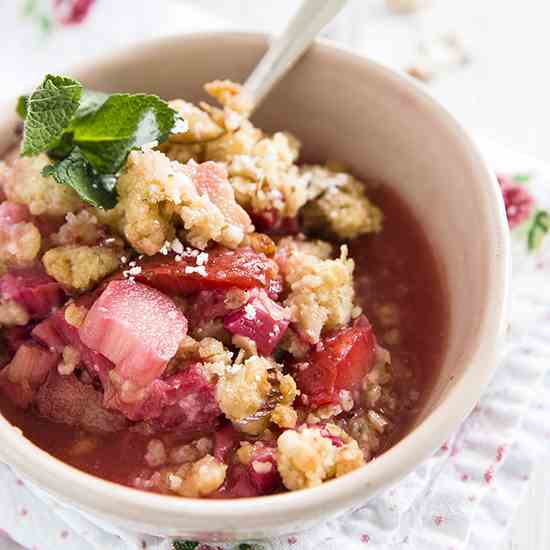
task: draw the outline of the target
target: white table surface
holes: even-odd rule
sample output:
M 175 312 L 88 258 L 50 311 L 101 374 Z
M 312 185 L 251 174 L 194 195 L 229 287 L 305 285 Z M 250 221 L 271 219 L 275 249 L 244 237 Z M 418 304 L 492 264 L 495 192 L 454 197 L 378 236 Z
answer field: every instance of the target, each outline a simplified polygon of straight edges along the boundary
M 389 15 L 382 0 L 351 0 L 350 5 L 328 32 L 331 37 L 342 39 L 350 45 L 398 68 L 405 68 L 415 59 L 414 52 L 419 42 L 452 30 L 463 41 L 472 61 L 466 66 L 448 71 L 429 86 L 430 90 L 468 129 L 522 152 L 550 162 L 550 72 L 548 68 L 550 3 L 543 0 L 432 0 L 429 8 L 416 15 L 398 17 Z M 542 463 L 534 474 L 524 495 L 518 495 L 518 512 L 506 541 L 499 550 L 550 550 L 550 470 Z M 259 2 L 255 0 L 187 0 L 192 4 L 207 10 L 234 28 L 278 32 L 297 5 L 297 0 L 278 0 L 274 2 Z M 13 48 L 5 47 L 0 50 L 0 59 L 9 72 L 10 63 L 14 63 Z M 18 0 L 0 0 L 0 19 L 7 14 Z M 21 85 L 12 79 L 6 87 L 4 81 L 0 95 Z M 11 550 L 17 547 L 0 539 L 0 550 Z

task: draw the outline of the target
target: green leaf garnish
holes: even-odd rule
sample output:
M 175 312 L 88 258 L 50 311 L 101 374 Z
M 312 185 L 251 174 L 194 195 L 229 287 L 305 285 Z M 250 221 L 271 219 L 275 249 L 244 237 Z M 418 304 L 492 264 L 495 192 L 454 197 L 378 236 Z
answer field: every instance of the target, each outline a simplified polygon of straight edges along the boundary
M 29 97 L 26 103 L 26 113 L 21 152 L 21 156 L 34 156 L 49 149 L 57 144 L 70 124 L 79 106 L 82 93 L 82 87 L 80 83 L 68 77 L 61 76 L 47 75 L 42 83 Z
M 171 132 L 180 131 L 179 126 L 185 123 L 177 112 L 157 96 L 142 94 L 110 94 L 84 89 L 80 83 L 68 77 L 47 75 L 41 85 L 29 96 L 20 96 L 16 107 L 17 113 L 25 120 L 21 152 L 22 156 L 32 156 L 47 152 L 50 157 L 59 161 L 45 168 L 42 174 L 54 177 L 57 182 L 71 187 L 77 191 L 82 199 L 97 207 L 112 208 L 116 205 L 116 176 L 123 166 L 131 150 L 152 142 L 161 143 L 167 139 Z
M 107 174 L 117 172 L 122 166 L 131 150 L 142 145 L 155 141 L 162 142 L 166 140 L 180 116 L 157 96 L 139 94 L 135 95 L 125 94 L 113 94 L 105 101 L 101 107 L 89 115 L 76 120 L 72 123 L 73 140 L 81 149 L 83 154 L 98 172 Z
M 528 232 L 528 247 L 529 251 L 536 250 L 540 245 L 544 237 L 550 229 L 550 216 L 546 210 L 538 210 L 535 214 L 531 225 Z
M 49 156 L 54 159 L 60 160 L 68 156 L 74 147 L 72 136 L 73 135 L 69 133 L 65 133 L 61 138 L 48 152 Z
M 109 97 L 109 94 L 92 90 L 84 89 L 81 97 L 79 106 L 74 116 L 75 120 L 86 116 L 98 110 Z M 25 119 L 27 115 L 27 107 L 29 96 L 27 95 L 23 95 L 18 98 L 16 107 L 16 111 L 21 118 Z
M 84 89 L 81 99 L 79 107 L 75 115 L 75 119 L 79 119 L 89 115 L 99 109 L 107 100 L 110 96 L 106 93 L 88 89 Z
M 46 166 L 43 170 L 42 175 L 46 177 L 51 176 L 60 184 L 69 186 L 75 190 L 83 200 L 97 207 L 105 209 L 112 209 L 116 204 L 117 195 L 112 185 L 109 185 L 109 180 L 105 181 L 105 178 L 95 172 L 91 165 L 86 160 L 78 147 L 74 147 L 70 154 L 64 159 L 54 164 Z
M 182 540 L 175 540 L 172 545 L 173 549 L 174 550 L 195 550 L 199 545 L 199 543 L 194 541 Z
M 29 96 L 25 95 L 19 97 L 17 102 L 16 109 L 17 114 L 23 119 L 25 119 L 27 115 L 28 102 Z

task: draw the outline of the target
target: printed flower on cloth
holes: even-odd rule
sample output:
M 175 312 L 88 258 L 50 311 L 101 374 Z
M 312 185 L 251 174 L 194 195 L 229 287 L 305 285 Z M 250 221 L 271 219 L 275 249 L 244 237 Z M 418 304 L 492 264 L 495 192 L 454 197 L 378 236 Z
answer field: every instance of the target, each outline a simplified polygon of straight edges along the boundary
M 41 2 L 40 0 L 26 0 L 22 7 L 22 12 L 23 16 L 33 22 L 42 32 L 47 33 L 51 32 L 57 25 L 73 25 L 82 23 L 86 18 L 97 0 L 52 0 L 48 3 Z
M 547 211 L 538 205 L 528 188 L 531 179 L 529 175 L 519 173 L 511 175 L 498 174 L 497 178 L 502 192 L 510 228 L 516 238 L 520 236 L 525 239 L 529 252 L 533 251 L 540 247 L 542 240 L 550 228 L 550 216 Z

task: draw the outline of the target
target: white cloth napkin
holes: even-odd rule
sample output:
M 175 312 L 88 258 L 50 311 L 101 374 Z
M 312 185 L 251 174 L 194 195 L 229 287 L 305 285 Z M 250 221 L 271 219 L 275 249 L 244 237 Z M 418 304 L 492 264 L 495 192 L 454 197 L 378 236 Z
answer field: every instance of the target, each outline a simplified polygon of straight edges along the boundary
M 394 487 L 377 496 L 360 508 L 310 531 L 267 541 L 249 541 L 233 545 L 179 544 L 185 550 L 228 548 L 235 550 L 326 550 L 338 547 L 348 549 L 475 550 L 495 547 L 503 536 L 535 463 L 548 451 L 550 438 L 550 374 L 548 370 L 550 351 L 550 285 L 546 285 L 550 272 L 550 236 L 537 251 L 527 251 L 529 221 L 513 230 L 513 273 L 509 328 L 498 371 L 475 410 L 448 442 L 429 459 Z M 84 23 L 80 26 L 61 28 L 54 23 L 46 0 L 22 1 L 1 5 L 0 30 L 6 52 L 2 94 L 13 95 L 25 85 L 32 85 L 45 71 L 54 72 L 83 58 L 135 40 L 176 32 L 220 28 L 219 22 L 181 2 L 161 0 L 153 4 L 144 0 L 133 0 L 131 11 L 126 1 L 108 2 L 98 0 Z M 167 550 L 173 547 L 172 541 L 124 531 L 55 502 L 41 491 L 20 479 L 8 466 L 0 464 L 0 549 L 4 535 L 26 548 L 44 550 L 70 549 L 127 550 L 140 549 Z M 550 168 L 487 143 L 481 145 L 496 171 L 515 176 L 536 201 L 535 208 L 550 209 Z M 22 4 L 28 5 L 27 15 L 21 15 Z

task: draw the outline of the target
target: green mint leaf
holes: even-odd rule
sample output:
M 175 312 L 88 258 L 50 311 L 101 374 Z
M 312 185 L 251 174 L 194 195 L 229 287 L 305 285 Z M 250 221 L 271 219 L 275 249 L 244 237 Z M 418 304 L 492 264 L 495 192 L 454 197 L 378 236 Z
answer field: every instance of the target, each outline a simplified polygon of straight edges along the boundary
M 74 147 L 74 145 L 71 133 L 65 133 L 57 143 L 48 151 L 48 155 L 53 159 L 62 160 L 70 154 Z
M 17 114 L 23 119 L 25 119 L 27 115 L 28 103 L 29 96 L 25 95 L 19 97 L 17 102 L 16 109 Z
M 182 540 L 175 540 L 172 545 L 173 549 L 174 550 L 195 550 L 199 545 L 199 543 L 194 541 Z
M 57 144 L 70 124 L 79 106 L 82 91 L 82 87 L 80 83 L 68 77 L 47 75 L 42 83 L 29 97 L 27 103 L 27 111 L 25 121 L 21 151 L 21 156 L 32 156 L 48 150 Z
M 112 209 L 116 204 L 116 193 L 109 181 L 105 182 L 103 177 L 97 174 L 92 167 L 83 156 L 78 147 L 75 147 L 67 157 L 59 162 L 45 167 L 42 173 L 44 177 L 51 176 L 59 183 L 73 188 L 85 202 L 92 204 L 93 206 L 105 209 Z
M 528 251 L 534 251 L 539 247 L 544 237 L 550 229 L 550 216 L 546 210 L 538 210 L 535 214 L 531 225 L 528 232 Z
M 25 122 L 21 152 L 22 156 L 31 156 L 46 151 L 51 158 L 60 161 L 45 168 L 43 174 L 54 178 L 58 183 L 70 186 L 77 191 L 83 200 L 97 207 L 109 209 L 116 205 L 116 176 L 126 161 L 129 152 L 133 149 L 154 141 L 163 142 L 179 126 L 186 126 L 179 114 L 157 96 L 142 94 L 110 94 L 84 89 L 80 83 L 68 77 L 47 75 L 41 85 L 29 96 L 20 96 L 16 109 Z
M 99 173 L 106 174 L 117 173 L 123 165 L 130 151 L 135 148 L 154 141 L 162 142 L 166 140 L 179 119 L 179 115 L 162 100 L 156 96 L 141 94 L 113 94 L 96 110 L 88 115 L 73 121 L 72 128 L 74 141 L 80 148 L 82 153 Z
M 88 115 L 98 110 L 108 98 L 110 96 L 102 92 L 84 89 L 82 95 L 78 109 L 74 116 L 73 121 Z M 58 142 L 49 149 L 48 154 L 51 158 L 58 159 L 62 159 L 69 155 L 74 146 L 72 132 L 69 128 L 62 136 Z
M 92 90 L 84 89 L 81 97 L 79 106 L 75 114 L 75 119 L 78 119 L 88 115 L 98 110 L 109 97 L 109 94 Z M 16 111 L 21 118 L 25 119 L 27 114 L 27 106 L 29 98 L 27 94 L 19 97 L 17 102 Z
M 88 89 L 84 89 L 82 95 L 78 109 L 75 115 L 75 119 L 79 119 L 89 115 L 97 111 L 107 100 L 110 96 L 106 93 Z

